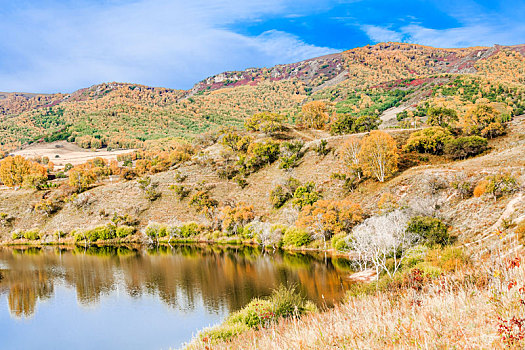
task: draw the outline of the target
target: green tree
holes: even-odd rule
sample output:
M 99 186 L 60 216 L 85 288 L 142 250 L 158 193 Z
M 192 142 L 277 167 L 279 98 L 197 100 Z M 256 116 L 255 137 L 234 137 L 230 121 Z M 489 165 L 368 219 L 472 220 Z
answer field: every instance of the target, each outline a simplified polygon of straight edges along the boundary
M 454 159 L 464 159 L 468 157 L 476 155 L 485 151 L 487 148 L 488 141 L 484 138 L 479 136 L 465 136 L 450 140 L 445 145 L 445 153 L 450 157 Z
M 452 126 L 453 123 L 458 121 L 458 116 L 455 110 L 443 107 L 430 107 L 427 111 L 428 120 L 427 121 L 428 124 L 434 126 L 439 126 L 445 128 Z
M 412 133 L 403 148 L 406 151 L 415 151 L 421 153 L 441 154 L 444 152 L 445 144 L 453 139 L 452 134 L 446 129 L 439 126 L 435 126 Z
M 315 190 L 315 183 L 309 182 L 301 186 L 300 186 L 295 190 L 292 202 L 294 206 L 298 207 L 300 209 L 307 205 L 311 205 L 318 201 L 318 200 L 322 198 L 321 194 Z

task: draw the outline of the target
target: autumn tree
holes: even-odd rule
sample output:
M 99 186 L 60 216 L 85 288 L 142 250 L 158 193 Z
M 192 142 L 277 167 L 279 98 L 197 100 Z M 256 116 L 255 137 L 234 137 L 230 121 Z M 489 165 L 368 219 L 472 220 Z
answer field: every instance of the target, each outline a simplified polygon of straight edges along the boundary
M 0 179 L 4 185 L 9 187 L 22 186 L 26 186 L 39 188 L 38 184 L 47 181 L 47 171 L 45 167 L 35 162 L 30 161 L 21 156 L 18 155 L 13 157 L 7 157 L 0 162 Z
M 406 151 L 415 151 L 420 153 L 443 154 L 445 147 L 445 145 L 454 139 L 449 130 L 439 126 L 434 126 L 417 131 L 410 134 L 409 138 L 403 148 Z
M 397 171 L 398 157 L 398 151 L 395 140 L 387 133 L 381 131 L 373 130 L 368 136 L 363 139 L 361 149 L 358 155 L 359 160 L 363 169 L 363 173 L 368 176 L 376 177 L 378 181 L 382 182 L 396 171 Z
M 223 145 L 229 148 L 235 152 L 246 152 L 252 141 L 252 138 L 248 136 L 240 136 L 237 132 L 231 131 L 224 134 L 220 142 Z
M 252 131 L 259 131 L 268 134 L 272 134 L 278 131 L 281 131 L 284 127 L 284 123 L 285 117 L 281 114 L 266 112 L 257 113 L 245 120 L 244 124 L 247 130 Z
M 222 226 L 227 232 L 232 233 L 236 233 L 238 229 L 243 227 L 249 223 L 254 220 L 255 216 L 254 210 L 252 205 L 247 205 L 242 203 L 237 205 L 233 206 L 228 205 L 222 208 L 221 213 Z
M 467 113 L 461 117 L 459 125 L 462 129 L 464 134 L 469 135 L 479 135 L 490 138 L 502 135 L 505 131 L 504 125 L 501 121 L 501 113 L 494 107 L 488 104 L 478 104 L 467 111 Z
M 301 121 L 304 126 L 308 128 L 320 129 L 324 128 L 329 119 L 327 112 L 327 107 L 325 103 L 321 101 L 314 101 L 306 103 L 302 106 Z
M 213 218 L 215 209 L 219 205 L 218 201 L 212 198 L 207 190 L 204 189 L 196 192 L 190 199 L 188 205 L 195 208 L 198 213 L 202 213 L 208 218 Z
M 95 173 L 92 169 L 87 169 L 80 167 L 75 167 L 68 172 L 69 181 L 69 185 L 74 188 L 76 192 L 80 193 L 86 190 L 93 184 L 94 184 L 97 179 L 97 175 Z
M 302 208 L 297 221 L 297 225 L 308 230 L 313 233 L 314 237 L 320 237 L 325 241 L 334 235 L 344 232 L 350 233 L 351 229 L 363 219 L 363 212 L 360 205 L 347 200 L 334 201 L 326 200 L 320 200 L 311 205 L 307 205 Z

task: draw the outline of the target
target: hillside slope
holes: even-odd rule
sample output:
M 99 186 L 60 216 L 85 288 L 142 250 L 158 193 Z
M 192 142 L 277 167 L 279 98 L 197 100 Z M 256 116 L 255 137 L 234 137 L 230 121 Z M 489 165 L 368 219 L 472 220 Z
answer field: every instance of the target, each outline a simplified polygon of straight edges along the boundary
M 220 178 L 217 174 L 217 165 L 222 161 L 221 146 L 215 144 L 190 160 L 177 166 L 171 170 L 151 175 L 152 181 L 157 182 L 161 197 L 153 202 L 147 199 L 136 180 L 124 181 L 112 178 L 66 202 L 62 209 L 50 215 L 33 210 L 35 205 L 45 199 L 60 195 L 60 190 L 44 191 L 4 189 L 0 191 L 0 212 L 14 218 L 10 225 L 0 225 L 0 238 L 8 239 L 12 231 L 36 229 L 48 234 L 48 239 L 53 239 L 52 233 L 61 230 L 65 232 L 106 224 L 115 214 L 122 215 L 128 214 L 139 220 L 139 227 L 143 228 L 151 222 L 170 224 L 195 221 L 210 225 L 210 220 L 189 205 L 189 197 L 180 201 L 170 186 L 176 183 L 175 173 L 187 177 L 183 184 L 188 188 L 196 188 L 204 183 L 210 190 L 211 197 L 218 200 L 219 206 L 243 203 L 253 206 L 256 216 L 265 221 L 290 225 L 295 223 L 298 213 L 289 202 L 281 209 L 273 209 L 268 195 L 278 184 L 282 184 L 291 176 L 303 183 L 313 180 L 325 200 L 347 199 L 360 204 L 368 215 L 381 212 L 379 203 L 385 195 L 395 199 L 395 206 L 410 207 L 445 219 L 462 244 L 469 244 L 485 236 L 491 236 L 490 240 L 499 240 L 492 234 L 497 230 L 505 230 L 501 220 L 511 219 L 517 222 L 525 218 L 525 196 L 520 192 L 495 200 L 488 200 L 486 196 L 462 198 L 452 184 L 459 181 L 466 182 L 474 186 L 488 176 L 508 173 L 514 176 L 522 188 L 525 184 L 525 116 L 514 118 L 507 136 L 491 141 L 492 151 L 484 155 L 457 162 L 451 162 L 439 157 L 429 161 L 422 158 L 421 165 L 406 170 L 383 184 L 371 180 L 361 184 L 355 192 L 345 192 L 340 181 L 334 179 L 332 174 L 345 171 L 339 156 L 344 141 L 361 135 L 346 135 L 326 138 L 331 153 L 321 157 L 314 150 L 319 141 L 306 141 L 305 146 L 308 150 L 297 167 L 291 170 L 280 169 L 277 162 L 247 177 L 247 186 L 242 188 L 232 180 Z M 404 143 L 411 130 L 387 130 L 400 144 Z M 437 193 L 432 189 L 436 181 L 440 184 Z

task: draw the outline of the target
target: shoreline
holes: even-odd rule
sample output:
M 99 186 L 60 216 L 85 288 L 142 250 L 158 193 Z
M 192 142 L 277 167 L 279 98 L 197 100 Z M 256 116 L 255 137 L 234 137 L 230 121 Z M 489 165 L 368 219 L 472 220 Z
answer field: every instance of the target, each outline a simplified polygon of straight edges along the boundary
M 81 247 L 88 247 L 92 246 L 101 247 L 135 246 L 137 248 L 141 247 L 175 245 L 204 246 L 214 247 L 215 246 L 229 247 L 258 248 L 262 251 L 277 251 L 289 253 L 318 254 L 325 254 L 331 258 L 344 259 L 350 261 L 352 260 L 349 253 L 340 252 L 332 248 L 328 249 L 318 248 L 277 247 L 273 248 L 269 247 L 264 247 L 260 244 L 251 240 L 245 241 L 235 239 L 229 240 L 190 239 L 173 239 L 171 240 L 161 240 L 156 243 L 148 243 L 141 241 L 121 241 L 115 242 L 107 241 L 103 241 L 87 244 L 80 242 L 73 242 L 70 240 L 63 242 L 54 241 L 48 242 L 31 241 L 21 242 L 0 242 L 0 247 L 42 247 L 46 246 Z

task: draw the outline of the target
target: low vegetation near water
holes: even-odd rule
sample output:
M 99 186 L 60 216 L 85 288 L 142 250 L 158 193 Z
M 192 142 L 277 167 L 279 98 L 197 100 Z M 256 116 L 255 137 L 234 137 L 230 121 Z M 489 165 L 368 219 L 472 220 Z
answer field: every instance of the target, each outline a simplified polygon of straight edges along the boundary
M 439 274 L 432 277 L 416 268 L 407 271 L 402 278 L 377 285 L 367 286 L 363 289 L 356 288 L 350 292 L 345 302 L 332 309 L 317 313 L 311 313 L 299 318 L 282 319 L 278 322 L 237 334 L 227 334 L 227 339 L 205 338 L 196 339 L 186 348 L 191 349 L 244 349 L 248 348 L 271 349 L 391 348 L 446 348 L 469 349 L 473 348 L 516 349 L 525 347 L 525 270 L 522 257 L 510 256 L 486 257 L 481 265 L 455 261 L 455 270 L 446 274 Z
M 257 329 L 266 328 L 282 319 L 293 318 L 298 318 L 305 314 L 311 313 L 317 311 L 317 307 L 311 302 L 307 301 L 297 292 L 295 287 L 287 287 L 283 285 L 273 291 L 270 297 L 263 299 L 258 298 L 254 299 L 242 309 L 228 316 L 226 320 L 220 325 L 203 331 L 199 334 L 199 338 L 202 343 L 214 344 L 220 341 L 228 341 L 241 334 L 251 329 Z

